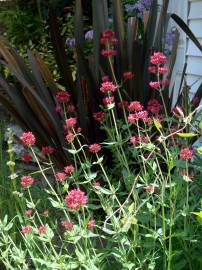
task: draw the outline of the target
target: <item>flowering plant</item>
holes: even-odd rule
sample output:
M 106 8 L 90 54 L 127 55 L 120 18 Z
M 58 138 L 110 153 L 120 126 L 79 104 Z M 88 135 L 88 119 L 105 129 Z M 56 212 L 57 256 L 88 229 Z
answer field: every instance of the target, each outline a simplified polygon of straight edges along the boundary
M 156 97 L 151 99 L 146 106 L 136 100 L 123 100 L 122 96 L 123 88 L 117 81 L 115 76 L 113 81 L 106 79 L 100 83 L 100 95 L 104 98 L 99 110 L 93 114 L 101 129 L 107 136 L 106 140 L 87 144 L 79 127 L 77 118 L 64 108 L 64 134 L 67 134 L 64 148 L 72 157 L 60 171 L 56 171 L 56 166 L 52 159 L 53 149 L 44 145 L 41 151 L 44 159 L 40 158 L 34 147 L 38 138 L 31 132 L 25 131 L 20 138 L 32 158 L 37 164 L 38 170 L 27 175 L 23 172 L 21 179 L 15 178 L 15 191 L 19 216 L 9 222 L 6 216 L 0 224 L 0 239 L 1 261 L 10 269 L 19 266 L 23 269 L 129 269 L 155 269 L 169 270 L 174 269 L 198 269 L 202 267 L 198 254 L 201 250 L 201 227 L 195 217 L 200 209 L 198 205 L 200 198 L 201 161 L 198 157 L 200 150 L 193 147 L 191 142 L 193 137 L 198 137 L 201 133 L 200 111 L 200 106 L 194 109 L 191 103 L 189 112 L 186 116 L 184 109 L 177 106 L 173 112 L 167 111 L 163 94 L 163 74 L 168 71 L 164 66 L 166 58 L 162 52 L 155 52 L 150 59 L 152 67 L 148 70 L 154 74 L 155 81 L 149 84 Z M 17 242 L 9 234 L 14 222 L 18 223 Z M 105 31 L 102 36 L 107 38 L 106 45 L 111 39 L 113 32 Z M 113 54 L 107 55 L 108 61 L 112 61 Z M 39 178 L 43 178 L 43 185 L 38 183 Z M 42 201 L 41 194 L 46 197 Z M 48 205 L 43 205 L 46 200 Z M 119 106 L 114 105 L 119 102 Z

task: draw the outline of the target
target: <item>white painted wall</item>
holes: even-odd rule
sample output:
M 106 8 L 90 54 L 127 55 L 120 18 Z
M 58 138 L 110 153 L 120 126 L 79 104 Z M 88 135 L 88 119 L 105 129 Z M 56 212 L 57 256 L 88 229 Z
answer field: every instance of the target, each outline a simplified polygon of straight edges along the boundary
M 180 39 L 177 53 L 177 57 L 176 62 L 171 80 L 170 91 L 174 85 L 175 89 L 174 94 L 175 99 L 176 99 L 181 77 L 182 72 L 185 61 L 188 63 L 187 68 L 186 77 L 188 85 L 192 85 L 190 93 L 190 97 L 192 97 L 202 82 L 202 54 L 197 48 L 192 41 L 190 41 L 184 33 L 180 29 L 171 18 L 169 25 L 169 30 L 173 27 L 177 27 L 180 32 Z M 170 0 L 169 8 L 168 12 L 175 13 L 179 16 L 188 24 L 190 28 L 199 40 L 202 45 L 202 0 Z

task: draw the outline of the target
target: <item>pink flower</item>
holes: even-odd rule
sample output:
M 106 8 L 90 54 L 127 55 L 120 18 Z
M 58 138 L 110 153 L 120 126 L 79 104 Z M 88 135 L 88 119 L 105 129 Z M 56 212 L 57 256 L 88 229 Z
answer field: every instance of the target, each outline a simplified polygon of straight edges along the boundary
M 151 88 L 155 88 L 155 89 L 160 87 L 160 82 L 156 81 L 154 82 L 150 82 L 149 85 Z
M 73 165 L 69 165 L 64 168 L 64 172 L 68 175 L 73 173 L 74 171 L 75 170 Z
M 69 104 L 67 107 L 68 112 L 72 112 L 71 113 L 75 112 L 76 109 L 74 105 L 73 104 Z
M 66 139 L 69 143 L 73 141 L 74 139 L 74 134 L 72 132 L 68 132 L 67 136 L 66 134 Z
M 29 216 L 32 215 L 33 211 L 32 209 L 27 209 L 29 210 L 25 210 L 25 214 Z
M 101 37 L 100 40 L 100 44 L 104 45 L 109 41 L 108 38 L 105 38 Z
M 102 82 L 109 82 L 109 76 L 104 76 L 100 79 L 102 79 Z
M 166 56 L 161 52 L 157 52 L 153 54 L 150 59 L 151 64 L 156 65 L 165 64 L 167 59 L 166 60 Z
M 108 39 L 116 37 L 115 36 L 115 32 L 114 31 L 110 29 L 107 29 L 102 32 L 102 37 Z
M 66 120 L 66 127 L 67 129 L 72 128 L 76 125 L 77 121 L 77 119 L 72 117 Z
M 148 116 L 148 112 L 146 111 L 140 111 L 138 112 L 137 112 L 133 114 L 132 115 L 134 120 L 132 121 L 142 119 L 143 120 L 147 118 Z
M 59 172 L 55 173 L 55 175 L 56 181 L 61 182 L 65 180 L 67 176 L 66 175 L 64 172 Z
M 102 50 L 101 53 L 102 56 L 107 57 L 116 56 L 118 52 L 115 50 Z
M 71 209 L 78 210 L 82 205 L 86 205 L 88 201 L 88 199 L 84 192 L 79 189 L 75 189 L 71 190 L 68 194 L 67 196 L 66 194 L 65 200 L 67 204 L 67 207 Z
M 113 103 L 114 103 L 114 96 L 109 96 L 111 97 L 107 97 L 103 98 L 103 104 L 105 105 L 109 105 Z
M 101 146 L 100 145 L 95 143 L 96 144 L 91 144 L 89 147 L 89 151 L 93 153 L 97 153 L 98 152 L 101 150 Z
M 133 101 L 129 104 L 128 108 L 129 112 L 133 111 L 137 111 L 138 112 L 143 110 L 143 107 L 139 101 Z
M 159 102 L 158 100 L 153 98 L 154 99 L 151 99 L 148 101 L 147 110 L 152 113 L 155 114 L 159 114 L 159 113 L 161 110 L 162 106 Z
M 94 114 L 93 112 L 93 117 L 96 121 L 101 122 L 104 120 L 104 116 L 105 116 L 104 112 L 95 112 Z
M 154 186 L 150 185 L 143 187 L 144 190 L 149 193 L 153 193 L 154 190 Z
M 28 162 L 29 160 L 30 162 L 31 157 L 29 153 L 28 153 L 23 156 L 23 160 Z
M 60 113 L 62 110 L 60 106 L 56 106 L 55 111 L 58 113 Z
M 138 144 L 137 143 L 137 141 L 136 136 L 132 136 L 130 139 L 130 142 L 134 145 Z
M 27 226 L 23 226 L 22 229 L 22 233 L 25 234 L 30 234 L 32 231 L 32 227 L 28 225 Z
M 21 179 L 21 184 L 23 188 L 26 188 L 30 186 L 34 183 L 34 179 L 30 176 L 22 176 Z
M 34 145 L 36 141 L 36 139 L 32 132 L 28 131 L 29 132 L 24 132 L 20 138 L 24 146 L 27 146 Z
M 168 73 L 169 69 L 166 67 L 159 67 L 159 72 L 160 74 L 164 74 Z
M 131 71 L 127 71 L 123 73 L 123 78 L 126 79 L 130 79 L 134 76 L 132 72 Z
M 111 82 L 104 82 L 101 84 L 100 91 L 104 93 L 109 92 L 115 92 L 116 90 L 116 86 Z
M 157 72 L 157 68 L 154 66 L 149 66 L 148 68 L 148 72 L 151 73 L 156 73 Z
M 118 45 L 119 42 L 118 39 L 114 38 L 112 38 L 111 41 L 113 45 Z
M 94 187 L 98 187 L 101 186 L 100 182 L 98 181 L 94 182 L 93 185 Z
M 51 146 L 43 146 L 41 150 L 41 151 L 44 155 L 51 154 L 56 150 Z
M 181 149 L 180 154 L 180 159 L 185 160 L 191 159 L 193 156 L 193 150 L 188 148 L 183 148 L 185 149 Z
M 68 92 L 64 91 L 61 91 L 56 94 L 56 99 L 59 103 L 68 102 L 70 99 L 70 94 Z
M 61 220 L 61 224 L 66 230 L 71 231 L 73 228 L 73 224 L 67 220 L 63 220 L 62 222 Z
M 92 229 L 93 228 L 95 224 L 95 220 L 92 219 L 88 221 L 87 225 L 88 229 Z
M 41 225 L 38 229 L 38 233 L 41 234 L 43 234 L 47 232 L 47 227 L 43 225 Z

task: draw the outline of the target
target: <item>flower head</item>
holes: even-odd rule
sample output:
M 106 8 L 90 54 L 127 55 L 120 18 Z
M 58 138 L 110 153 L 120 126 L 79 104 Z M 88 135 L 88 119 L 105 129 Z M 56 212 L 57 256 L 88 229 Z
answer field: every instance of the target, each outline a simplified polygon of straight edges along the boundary
M 114 96 L 111 96 L 103 98 L 103 104 L 105 105 L 109 105 L 113 103 L 114 103 Z
M 51 154 L 56 150 L 51 146 L 43 146 L 41 150 L 41 151 L 44 155 Z
M 70 99 L 70 94 L 66 91 L 59 91 L 56 95 L 56 100 L 60 103 L 68 102 Z
M 30 176 L 22 176 L 21 179 L 21 184 L 23 188 L 26 188 L 30 186 L 34 183 L 34 179 Z
M 139 101 L 134 101 L 130 102 L 130 103 L 128 107 L 129 112 L 133 111 L 137 111 L 138 112 L 143 110 L 143 107 Z
M 161 112 L 162 106 L 157 99 L 153 98 L 149 100 L 147 106 L 147 110 L 153 114 L 159 114 L 160 110 Z
M 104 93 L 109 92 L 115 92 L 116 90 L 116 86 L 111 82 L 106 81 L 108 82 L 104 82 L 101 84 L 100 91 Z
M 38 229 L 38 233 L 41 234 L 43 234 L 47 232 L 47 227 L 43 225 L 41 225 Z
M 131 71 L 127 71 L 123 73 L 123 78 L 126 79 L 131 79 L 134 75 Z
M 149 84 L 150 87 L 155 89 L 160 87 L 160 83 L 161 82 L 157 81 L 152 82 L 152 80 Z
M 31 160 L 31 157 L 29 153 L 28 153 L 23 156 L 23 160 L 28 162 L 29 161 Z
M 180 154 L 180 159 L 185 160 L 191 159 L 193 156 L 193 150 L 188 148 L 183 148 L 185 149 L 181 149 Z
M 95 143 L 96 144 L 93 144 L 89 145 L 89 150 L 90 152 L 95 153 L 99 152 L 101 150 L 101 146 L 100 145 Z
M 28 225 L 27 226 L 23 226 L 21 232 L 24 234 L 30 234 L 32 231 L 32 227 Z
M 157 52 L 153 54 L 150 59 L 150 63 L 154 65 L 156 65 L 165 64 L 167 59 L 166 60 L 166 56 L 161 52 Z
M 71 209 L 78 210 L 82 205 L 86 205 L 88 201 L 88 199 L 84 192 L 79 189 L 75 189 L 71 190 L 68 194 L 67 196 L 66 194 L 65 200 L 67 204 L 67 207 Z
M 75 170 L 73 165 L 69 165 L 64 168 L 64 172 L 68 175 L 73 173 L 74 171 Z
M 77 119 L 72 117 L 68 119 L 67 119 L 65 123 L 66 123 L 66 127 L 67 129 L 72 128 L 76 125 L 77 121 Z
M 90 30 L 86 32 L 85 35 L 85 39 L 88 40 L 86 39 L 91 40 L 93 39 L 93 30 Z
M 32 215 L 33 211 L 32 209 L 27 209 L 29 210 L 25 210 L 25 214 L 29 216 Z
M 62 222 L 61 220 L 61 224 L 66 230 L 71 231 L 73 228 L 73 224 L 67 220 L 63 220 Z
M 93 228 L 95 224 L 95 220 L 91 219 L 90 219 L 87 224 L 88 229 L 92 229 Z
M 55 172 L 55 177 L 56 181 L 61 182 L 65 180 L 66 178 L 66 174 L 63 172 L 57 172 L 56 174 Z
M 104 112 L 95 112 L 94 114 L 93 112 L 93 117 L 96 121 L 101 122 L 104 120 L 104 116 L 105 116 Z
M 25 147 L 26 146 L 34 145 L 36 141 L 36 139 L 33 133 L 29 131 L 28 132 L 24 132 L 20 138 L 20 139 Z
M 74 134 L 72 132 L 68 132 L 67 136 L 66 134 L 66 139 L 69 143 L 73 141 L 74 139 Z

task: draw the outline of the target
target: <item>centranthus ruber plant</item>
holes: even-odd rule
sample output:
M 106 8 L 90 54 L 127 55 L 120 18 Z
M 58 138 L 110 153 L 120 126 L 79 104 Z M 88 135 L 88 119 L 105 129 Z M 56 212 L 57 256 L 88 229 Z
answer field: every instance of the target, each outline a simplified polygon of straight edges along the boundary
M 20 138 L 27 152 L 38 167 L 37 171 L 24 173 L 20 178 L 12 179 L 15 183 L 13 192 L 18 195 L 18 216 L 9 222 L 6 217 L 0 224 L 0 240 L 1 260 L 8 269 L 71 269 L 106 270 L 111 269 L 118 270 L 133 269 L 150 270 L 202 269 L 202 265 L 198 255 L 201 251 L 201 227 L 194 215 L 199 207 L 201 180 L 201 169 L 200 150 L 193 147 L 192 138 L 201 135 L 200 108 L 191 111 L 192 106 L 190 103 L 190 114 L 184 115 L 183 108 L 177 107 L 171 112 L 167 111 L 163 97 L 164 85 L 169 82 L 164 78 L 168 70 L 165 66 L 166 58 L 162 52 L 155 52 L 150 59 L 151 65 L 148 70 L 152 75 L 154 79 L 148 86 L 148 91 L 153 91 L 153 96 L 146 105 L 142 104 L 137 100 L 122 100 L 125 82 L 135 76 L 128 71 L 123 74 L 122 81 L 118 81 L 115 76 L 111 65 L 112 78 L 106 74 L 100 83 L 100 94 L 104 102 L 100 106 L 100 111 L 93 112 L 93 116 L 102 131 L 106 133 L 107 139 L 101 142 L 95 142 L 89 145 L 83 136 L 75 113 L 61 106 L 61 113 L 65 114 L 64 133 L 66 140 L 65 150 L 73 157 L 63 169 L 58 170 L 50 156 L 58 150 L 44 144 L 40 152 L 36 148 L 37 137 L 31 131 L 25 131 Z M 106 47 L 101 53 L 111 64 L 116 51 L 112 46 L 116 46 L 117 41 L 112 30 L 107 30 L 102 34 L 101 41 Z M 19 226 L 16 232 L 18 242 L 8 234 L 14 222 Z M 58 93 L 56 97 L 59 103 L 66 100 L 70 101 L 71 96 Z

